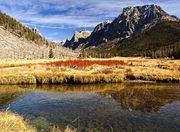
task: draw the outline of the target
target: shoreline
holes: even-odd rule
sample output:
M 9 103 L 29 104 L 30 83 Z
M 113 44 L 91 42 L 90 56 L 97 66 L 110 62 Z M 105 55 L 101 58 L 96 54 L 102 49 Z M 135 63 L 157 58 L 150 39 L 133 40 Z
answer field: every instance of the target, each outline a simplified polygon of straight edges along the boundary
M 92 82 L 88 83 L 74 82 L 69 83 L 69 82 L 53 83 L 39 83 L 33 82 L 35 83 L 30 83 L 29 84 L 30 80 L 27 80 L 27 83 L 25 82 L 22 83 L 21 81 L 14 83 L 10 82 L 12 83 L 1 83 L 0 86 L 13 85 L 11 86 L 15 85 L 14 86 L 18 85 L 21 86 L 25 85 L 23 86 L 29 86 L 27 85 L 32 86 L 30 85 L 35 86 L 41 86 L 45 85 L 43 86 L 50 85 L 75 85 L 73 84 L 77 85 L 81 85 L 96 84 L 116 84 L 131 83 L 143 84 L 144 83 L 149 84 L 164 83 L 175 83 L 179 84 L 180 82 L 180 81 L 176 81 L 172 80 L 174 81 L 160 80 L 162 81 L 154 80 L 138 80 L 140 79 L 135 80 L 131 80 L 127 79 L 129 80 L 125 80 L 118 82 L 111 82 L 113 81 L 109 82 L 102 81 L 100 82 Z
M 140 78 L 134 79 L 128 78 L 123 74 L 122 73 L 120 74 L 101 75 L 90 76 L 84 75 L 72 75 L 56 74 L 58 75 L 47 74 L 38 76 L 28 75 L 18 75 L 4 76 L 0 76 L 0 85 L 41 85 L 52 85 L 71 84 L 76 84 L 80 85 L 85 84 L 103 84 L 122 83 L 180 83 L 180 80 L 166 78 L 160 79 L 158 77 L 157 81 L 156 78 L 149 79 L 138 79 Z

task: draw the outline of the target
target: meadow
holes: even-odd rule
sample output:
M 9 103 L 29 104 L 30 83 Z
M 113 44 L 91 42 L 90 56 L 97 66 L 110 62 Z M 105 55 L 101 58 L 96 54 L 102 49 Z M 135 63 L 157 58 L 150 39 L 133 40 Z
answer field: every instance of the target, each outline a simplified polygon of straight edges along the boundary
M 103 59 L 94 59 L 96 58 L 89 59 L 83 59 L 55 60 L 51 59 L 47 60 L 0 60 L 0 85 L 13 84 L 61 84 L 66 83 L 79 84 L 102 83 L 117 83 L 125 81 L 133 80 L 138 81 L 136 80 L 163 82 L 180 82 L 180 60 L 166 59 L 155 59 L 135 57 L 117 57 L 119 58 Z

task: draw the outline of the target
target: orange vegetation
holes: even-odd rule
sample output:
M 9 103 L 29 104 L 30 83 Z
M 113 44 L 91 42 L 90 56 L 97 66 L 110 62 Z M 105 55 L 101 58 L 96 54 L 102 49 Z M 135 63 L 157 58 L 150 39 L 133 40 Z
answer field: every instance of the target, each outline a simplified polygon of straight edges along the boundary
M 122 60 L 65 60 L 63 61 L 55 61 L 46 63 L 47 65 L 58 66 L 65 66 L 70 67 L 85 68 L 96 64 L 97 65 L 109 66 L 122 65 L 128 65 L 127 63 Z

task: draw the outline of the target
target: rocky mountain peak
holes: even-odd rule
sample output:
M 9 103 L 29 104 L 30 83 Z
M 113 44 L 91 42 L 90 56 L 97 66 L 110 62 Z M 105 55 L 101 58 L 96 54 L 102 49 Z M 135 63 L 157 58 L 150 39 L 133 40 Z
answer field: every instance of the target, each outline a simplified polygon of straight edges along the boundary
M 78 47 L 80 42 L 81 43 L 82 43 L 84 39 L 88 38 L 91 34 L 91 31 L 84 29 L 78 32 L 75 32 L 71 40 L 66 40 L 65 44 L 63 45 L 66 47 L 72 48 L 73 49 Z
M 122 13 L 123 14 L 119 15 L 118 19 L 122 21 L 122 19 L 126 19 L 124 20 L 129 21 L 136 22 L 136 24 L 139 20 L 145 22 L 150 22 L 155 20 L 156 19 L 172 20 L 175 21 L 178 19 L 174 17 L 169 15 L 159 6 L 152 4 L 153 5 L 148 5 L 132 7 L 128 7 L 124 8 Z
M 75 32 L 73 38 L 71 39 L 75 42 L 78 42 L 80 38 L 81 39 L 84 39 L 90 36 L 91 32 L 92 31 L 89 31 L 85 29 L 78 32 Z
M 134 34 L 138 34 L 145 30 L 154 26 L 158 22 L 164 20 L 171 21 L 175 21 L 179 20 L 175 17 L 169 15 L 159 6 L 152 4 L 154 5 L 148 5 L 132 7 L 128 7 L 124 8 L 122 14 L 121 14 L 114 20 L 110 26 L 109 34 L 110 38 L 114 37 L 118 37 L 121 40 L 128 38 L 132 35 Z
M 121 14 L 111 22 L 112 21 L 106 21 L 97 25 L 94 29 L 92 33 L 87 37 L 83 37 L 85 40 L 80 44 L 78 45 L 84 45 L 80 47 L 86 48 L 89 47 L 97 46 L 103 43 L 106 43 L 115 39 L 116 43 L 120 43 L 131 38 L 140 34 L 155 26 L 156 24 L 161 22 L 164 21 L 178 21 L 180 20 L 176 17 L 172 16 L 167 13 L 159 6 L 152 4 L 153 5 L 148 5 L 131 7 L 127 7 L 123 9 Z M 78 38 L 82 38 L 82 34 L 82 33 L 77 32 L 74 36 L 74 40 L 78 42 Z
M 106 28 L 106 27 L 112 23 L 112 21 L 108 20 L 106 21 L 101 23 L 96 26 L 92 34 L 97 32 L 101 30 Z

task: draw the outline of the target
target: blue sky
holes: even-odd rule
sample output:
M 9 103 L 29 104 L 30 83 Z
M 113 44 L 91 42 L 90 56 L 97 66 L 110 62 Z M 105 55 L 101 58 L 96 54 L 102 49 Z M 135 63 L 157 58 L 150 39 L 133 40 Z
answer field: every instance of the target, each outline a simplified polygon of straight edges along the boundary
M 9 15 L 14 17 L 23 23 L 31 27 L 37 27 L 45 37 L 51 40 L 64 40 L 67 38 L 71 38 L 74 32 L 83 29 L 93 30 L 93 29 L 97 24 L 106 20 L 112 20 L 120 14 L 121 14 L 123 8 L 129 6 L 133 6 L 149 4 L 156 4 L 161 6 L 164 10 L 173 15 L 180 17 L 180 0 L 0 0 L 0 10 L 8 14 Z

